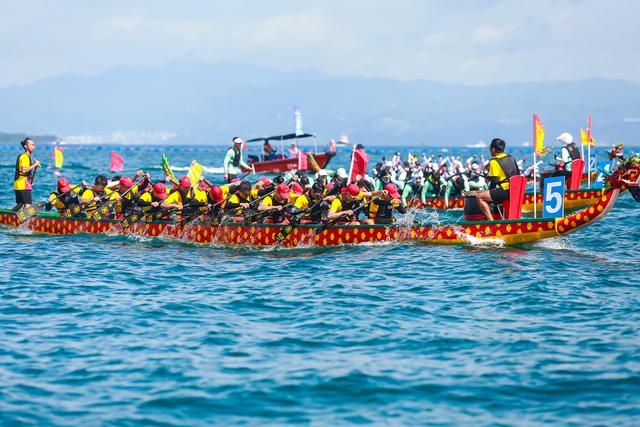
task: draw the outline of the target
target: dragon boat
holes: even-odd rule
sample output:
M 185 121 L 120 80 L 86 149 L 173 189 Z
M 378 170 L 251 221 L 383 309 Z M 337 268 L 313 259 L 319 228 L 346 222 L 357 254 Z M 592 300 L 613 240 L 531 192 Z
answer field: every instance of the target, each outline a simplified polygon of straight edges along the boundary
M 168 221 L 156 221 L 148 223 L 136 223 L 124 228 L 120 221 L 62 217 L 40 212 L 22 223 L 18 213 L 7 210 L 0 210 L 0 224 L 12 227 L 23 227 L 36 233 L 59 234 L 136 234 L 145 236 L 173 238 L 197 243 L 208 244 L 255 246 L 329 246 L 393 241 L 402 242 L 448 244 L 467 244 L 481 242 L 497 242 L 508 245 L 530 242 L 570 234 L 603 218 L 613 207 L 620 193 L 630 189 L 635 200 L 640 202 L 640 157 L 634 157 L 634 161 L 623 164 L 607 179 L 607 186 L 595 203 L 575 213 L 556 219 L 517 219 L 493 221 L 456 222 L 439 224 L 423 223 L 396 223 L 388 225 L 337 225 L 327 228 L 320 225 L 301 225 L 225 223 L 218 225 L 203 223 L 184 224 Z M 287 237 L 281 239 L 284 230 Z

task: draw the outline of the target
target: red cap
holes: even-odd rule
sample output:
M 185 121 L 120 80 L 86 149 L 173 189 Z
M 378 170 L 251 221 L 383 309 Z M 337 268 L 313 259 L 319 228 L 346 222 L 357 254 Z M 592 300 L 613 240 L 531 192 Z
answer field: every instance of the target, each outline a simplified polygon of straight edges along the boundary
M 233 179 L 232 179 L 230 183 L 232 184 L 236 183 L 240 183 L 241 181 L 241 179 L 239 178 L 235 178 Z
M 352 197 L 356 197 L 359 195 L 360 191 L 359 187 L 355 184 L 349 184 L 349 185 L 343 188 L 342 188 L 341 192 L 343 193 L 348 192 Z
M 218 186 L 214 186 L 209 189 L 209 192 L 211 196 L 216 202 L 220 202 L 224 199 L 222 189 Z
M 292 184 L 291 189 L 295 194 L 300 195 L 304 193 L 304 191 L 301 185 L 296 182 Z
M 264 177 L 260 179 L 259 178 L 259 182 L 263 183 L 264 186 L 268 186 L 271 185 L 271 180 L 269 178 L 265 177 Z
M 166 199 L 167 197 L 166 191 L 166 187 L 164 183 L 158 182 L 160 183 L 156 183 L 153 187 L 153 192 L 155 196 L 162 200 Z
M 60 178 L 57 183 L 58 187 L 58 189 L 62 192 L 67 192 L 71 190 L 70 185 L 68 180 L 64 178 Z
M 286 184 L 282 183 L 283 184 L 278 185 L 276 192 L 284 199 L 288 199 L 290 195 L 290 190 L 288 186 Z
M 200 189 L 204 191 L 212 187 L 204 180 L 203 180 L 201 181 L 200 182 Z
M 179 188 L 182 189 L 188 189 L 190 186 L 191 188 L 191 182 L 188 176 L 182 176 L 179 180 Z
M 392 198 L 397 198 L 395 199 L 401 198 L 401 196 L 398 191 L 397 187 L 393 183 L 389 183 L 385 185 L 384 190 L 386 190 Z
M 121 178 L 120 177 L 119 184 L 124 186 L 127 187 L 131 187 L 133 186 L 133 182 L 130 177 L 125 176 Z

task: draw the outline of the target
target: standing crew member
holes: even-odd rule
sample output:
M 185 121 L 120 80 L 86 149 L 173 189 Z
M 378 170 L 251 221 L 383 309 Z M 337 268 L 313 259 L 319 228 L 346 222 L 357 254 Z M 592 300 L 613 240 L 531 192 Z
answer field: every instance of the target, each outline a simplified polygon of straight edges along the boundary
M 35 148 L 35 144 L 32 139 L 26 138 L 20 143 L 25 151 L 17 157 L 15 169 L 14 185 L 16 205 L 12 209 L 12 211 L 17 211 L 23 208 L 29 208 L 32 204 L 32 192 L 33 174 L 36 168 L 41 166 L 40 161 L 30 158 Z
M 490 182 L 490 189 L 487 191 L 483 191 L 477 194 L 476 197 L 480 208 L 488 220 L 493 220 L 492 215 L 490 210 L 489 203 L 501 203 L 509 199 L 509 178 L 521 174 L 514 158 L 503 152 L 507 144 L 502 139 L 496 138 L 491 141 L 489 149 L 492 156 L 489 163 L 489 168 L 488 179 Z
M 244 141 L 239 137 L 235 137 L 232 139 L 233 145 L 228 150 L 225 156 L 223 165 L 224 169 L 224 179 L 230 182 L 237 177 L 240 167 L 244 167 L 246 169 L 251 169 L 253 168 L 244 162 L 241 148 Z

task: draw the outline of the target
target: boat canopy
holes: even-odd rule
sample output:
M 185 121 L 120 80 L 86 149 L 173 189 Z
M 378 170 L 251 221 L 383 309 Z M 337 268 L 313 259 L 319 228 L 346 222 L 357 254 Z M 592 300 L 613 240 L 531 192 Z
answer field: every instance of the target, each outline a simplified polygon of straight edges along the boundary
M 294 133 L 289 134 L 281 135 L 265 137 L 255 138 L 247 140 L 246 142 L 250 142 L 265 141 L 274 140 L 281 141 L 295 139 L 299 139 L 311 137 L 315 138 L 315 135 L 306 133 L 298 135 Z

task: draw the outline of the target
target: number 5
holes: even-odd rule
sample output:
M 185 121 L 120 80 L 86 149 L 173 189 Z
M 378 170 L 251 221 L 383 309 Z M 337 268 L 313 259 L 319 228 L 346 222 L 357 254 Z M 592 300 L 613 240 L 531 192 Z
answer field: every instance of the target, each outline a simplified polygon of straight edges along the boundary
M 557 213 L 561 209 L 563 200 L 560 191 L 554 191 L 555 188 L 562 188 L 563 183 L 559 181 L 554 182 L 549 182 L 546 186 L 546 190 L 545 199 L 548 203 L 546 209 L 548 213 L 553 214 Z

